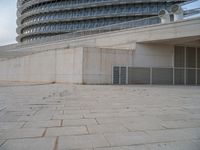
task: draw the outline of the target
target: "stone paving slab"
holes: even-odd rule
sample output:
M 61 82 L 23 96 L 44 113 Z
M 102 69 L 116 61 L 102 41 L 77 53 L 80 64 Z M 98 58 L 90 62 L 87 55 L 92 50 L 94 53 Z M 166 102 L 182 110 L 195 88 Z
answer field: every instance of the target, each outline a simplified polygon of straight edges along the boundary
M 18 139 L 8 140 L 4 143 L 2 147 L 0 147 L 1 150 L 54 150 L 55 140 L 57 139 L 53 138 L 28 138 L 26 139 Z
M 45 136 L 55 136 L 70 135 L 83 135 L 88 134 L 87 128 L 84 126 L 77 126 L 75 127 L 62 127 L 48 128 L 46 133 Z
M 54 115 L 52 119 L 55 120 L 64 120 L 65 118 L 65 120 L 69 119 L 73 120 L 74 119 L 83 119 L 83 115 L 81 114 L 71 114 L 57 115 L 58 114 Z
M 98 134 L 105 133 L 116 133 L 120 132 L 118 133 L 122 132 L 120 133 L 128 132 L 128 129 L 122 125 L 110 124 L 105 124 L 103 125 L 88 125 L 87 127 L 90 134 L 100 133 Z
M 109 143 L 108 143 L 103 135 L 84 135 L 80 136 L 63 136 L 62 138 L 62 135 L 59 139 L 58 149 L 61 150 L 65 150 L 80 149 L 93 148 L 97 147 L 101 147 L 110 146 Z
M 180 129 L 172 129 L 162 130 L 146 131 L 146 133 L 151 137 L 148 137 L 148 141 L 149 143 L 156 142 L 161 142 L 174 141 L 189 140 L 193 140 L 193 139 L 195 140 L 200 139 L 200 128 L 184 128 Z
M 158 122 L 149 122 L 146 121 L 142 122 L 137 122 L 124 124 L 125 127 L 129 129 L 129 131 L 138 131 L 145 130 L 143 131 L 148 130 L 158 130 L 165 129 L 165 127 L 164 127 Z
M 0 122 L 0 130 L 5 129 L 18 129 L 22 127 L 25 123 L 26 122 Z
M 105 138 L 109 141 L 110 145 L 115 147 L 116 146 L 124 146 L 129 145 L 144 144 L 148 141 L 146 141 L 148 137 L 148 135 L 146 133 L 138 131 L 139 132 L 135 132 L 121 133 L 107 133 L 105 134 Z
M 184 86 L 158 86 L 136 85 L 132 86 L 90 85 L 71 85 L 61 84 L 39 85 L 27 85 L 29 84 L 15 85 L 4 83 L 2 86 L 0 83 L 0 150 L 31 150 L 36 149 L 41 150 L 79 150 L 200 150 L 200 87 Z
M 147 150 L 147 147 L 144 145 L 139 145 L 135 146 L 126 146 L 114 147 L 110 147 L 98 148 L 93 149 L 95 150 Z
M 184 128 L 196 128 L 200 127 L 200 120 L 180 120 L 176 121 L 165 121 L 161 123 L 163 127 L 167 128 L 168 129 Z
M 97 125 L 97 121 L 94 119 L 76 119 L 72 120 L 63 120 L 63 126 L 76 126 L 91 125 Z
M 114 147 L 100 148 L 96 148 L 93 150 L 199 150 L 200 146 L 200 140 L 194 140 L 190 141 L 184 141 L 174 142 L 160 143 L 148 144 L 140 145 L 128 146 Z
M 43 134 L 45 130 L 46 129 L 39 128 L 41 129 L 37 128 L 39 129 L 30 128 L 28 129 L 22 128 L 24 129 L 14 129 L 4 130 L 0 130 L 0 139 L 9 139 L 20 138 L 24 138 L 37 137 L 41 137 Z
M 24 128 L 44 128 L 57 127 L 61 125 L 61 120 L 50 120 L 48 121 L 33 121 L 27 122 L 24 126 Z
M 150 150 L 157 150 L 161 149 L 164 150 L 199 150 L 200 148 L 200 140 L 195 140 L 191 141 L 184 141 L 172 142 L 164 143 L 150 144 L 146 145 L 146 148 Z

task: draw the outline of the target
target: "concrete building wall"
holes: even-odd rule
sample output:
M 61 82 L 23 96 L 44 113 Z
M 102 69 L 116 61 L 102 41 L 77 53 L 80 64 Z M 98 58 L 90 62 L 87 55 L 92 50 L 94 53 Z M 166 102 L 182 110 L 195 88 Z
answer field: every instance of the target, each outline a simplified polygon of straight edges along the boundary
M 138 67 L 172 67 L 173 65 L 173 59 L 174 47 L 173 45 L 155 44 L 137 44 L 136 46 L 136 50 L 133 57 L 133 66 Z
M 56 68 L 55 72 L 56 76 L 56 82 L 73 83 L 78 84 L 82 84 L 82 72 L 83 66 L 82 68 L 83 56 L 83 48 L 76 48 L 74 49 L 57 50 L 56 53 L 56 65 L 55 63 Z
M 131 66 L 133 62 L 133 55 L 134 51 L 132 50 L 127 50 L 100 48 L 84 48 L 83 63 L 83 83 L 90 84 L 112 84 L 112 67 L 115 66 L 126 66 L 130 65 Z

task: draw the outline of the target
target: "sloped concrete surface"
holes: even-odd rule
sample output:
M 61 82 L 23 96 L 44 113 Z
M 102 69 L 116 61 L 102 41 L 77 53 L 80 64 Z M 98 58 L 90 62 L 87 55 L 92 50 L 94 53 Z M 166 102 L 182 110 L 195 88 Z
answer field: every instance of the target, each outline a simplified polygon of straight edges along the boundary
M 93 150 L 200 150 L 200 87 L 180 86 L 145 86 L 141 85 L 127 86 L 116 86 L 76 85 L 54 84 L 47 84 L 39 85 L 35 84 L 1 83 L 0 86 L 0 150 Z

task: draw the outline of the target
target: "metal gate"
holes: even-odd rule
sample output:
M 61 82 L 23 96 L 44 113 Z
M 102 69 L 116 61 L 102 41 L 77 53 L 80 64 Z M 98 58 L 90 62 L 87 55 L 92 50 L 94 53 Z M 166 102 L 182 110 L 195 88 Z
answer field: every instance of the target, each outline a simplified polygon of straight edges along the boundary
M 117 66 L 113 67 L 113 84 L 127 84 L 127 67 L 122 67 Z
M 113 84 L 167 84 L 169 85 L 174 83 L 173 80 L 173 68 L 156 68 L 138 67 L 126 67 L 114 66 L 113 69 Z

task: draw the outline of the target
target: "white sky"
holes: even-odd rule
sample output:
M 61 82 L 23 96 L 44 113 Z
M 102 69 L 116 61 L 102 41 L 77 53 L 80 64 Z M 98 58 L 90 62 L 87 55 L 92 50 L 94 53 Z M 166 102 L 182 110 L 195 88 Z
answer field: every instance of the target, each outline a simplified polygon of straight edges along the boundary
M 14 43 L 16 42 L 15 39 L 17 35 L 16 32 L 16 4 L 17 0 L 0 0 L 0 45 L 4 45 Z M 200 0 L 197 0 L 199 1 L 194 3 L 194 4 L 187 6 L 187 8 L 196 7 L 200 7 Z
M 0 45 L 4 45 L 16 42 L 15 39 L 17 34 L 16 33 L 16 1 L 18 0 L 0 0 Z

